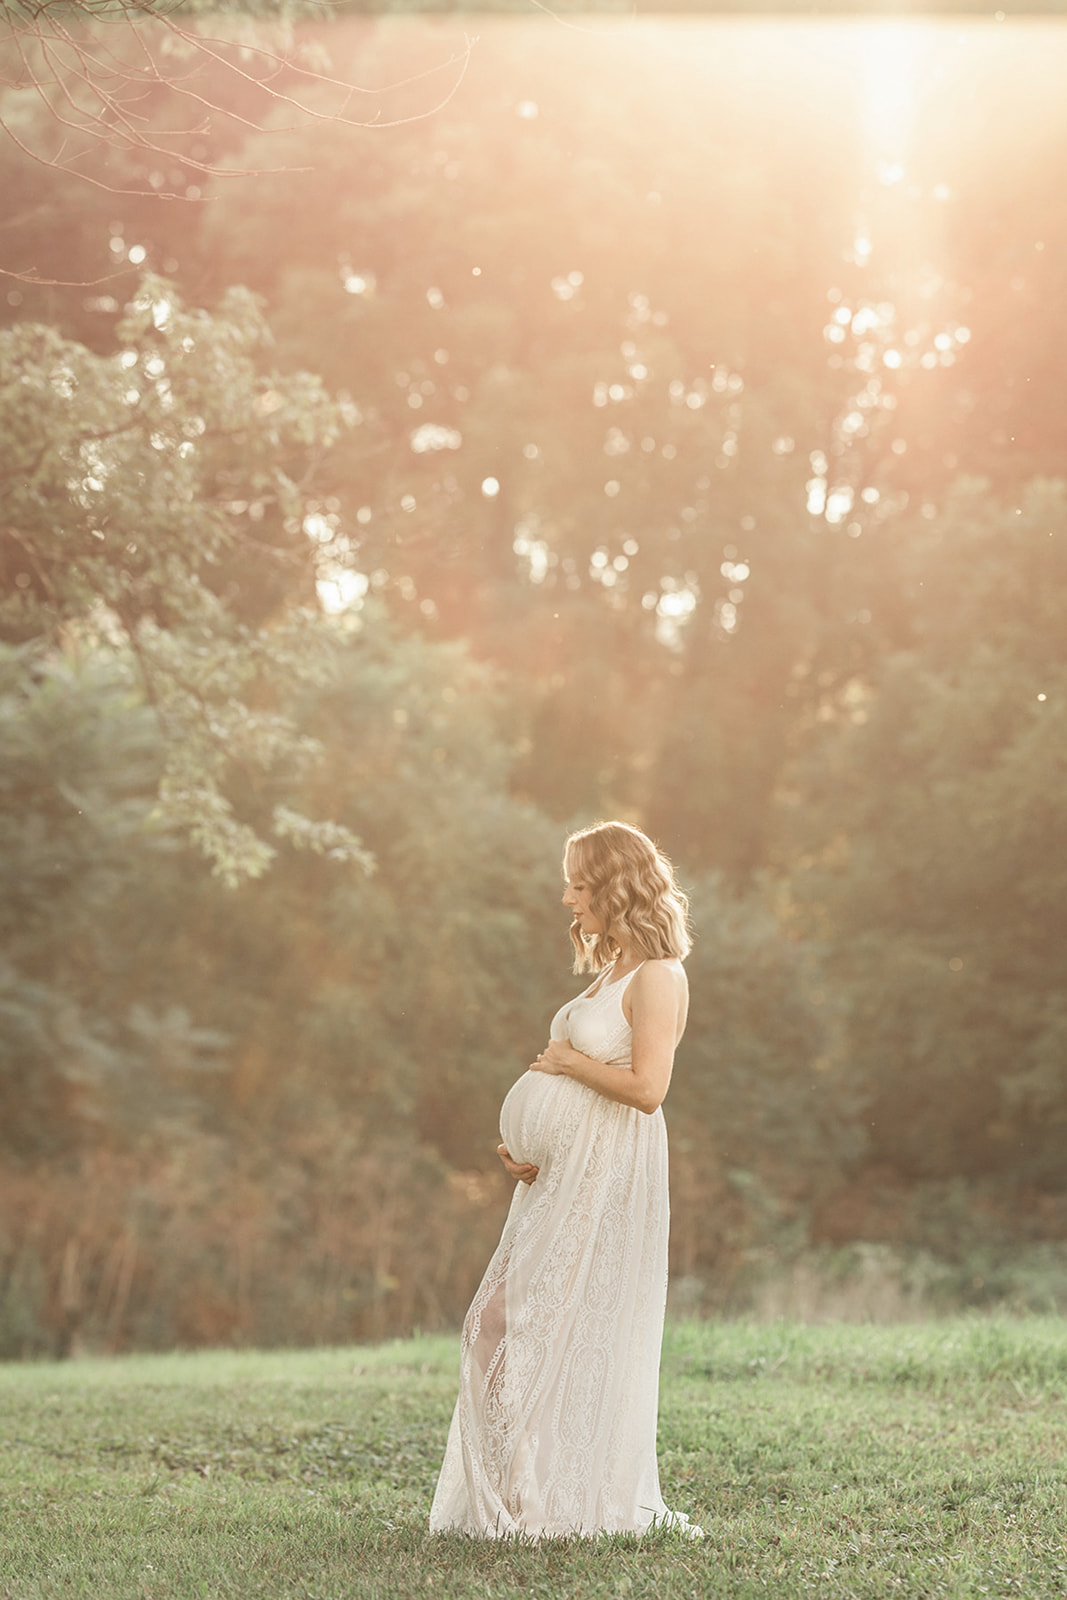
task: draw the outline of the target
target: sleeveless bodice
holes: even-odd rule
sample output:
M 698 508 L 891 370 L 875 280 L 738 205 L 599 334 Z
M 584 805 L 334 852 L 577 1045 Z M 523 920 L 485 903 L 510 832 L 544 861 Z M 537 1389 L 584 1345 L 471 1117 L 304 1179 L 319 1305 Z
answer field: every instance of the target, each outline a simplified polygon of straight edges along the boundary
M 619 1067 L 631 1067 L 632 1030 L 623 1010 L 623 999 L 630 979 L 637 973 L 638 967 L 618 979 L 600 978 L 599 987 L 595 984 L 580 995 L 560 1008 L 551 1022 L 550 1035 L 552 1039 L 568 1040 L 576 1050 L 597 1060 Z

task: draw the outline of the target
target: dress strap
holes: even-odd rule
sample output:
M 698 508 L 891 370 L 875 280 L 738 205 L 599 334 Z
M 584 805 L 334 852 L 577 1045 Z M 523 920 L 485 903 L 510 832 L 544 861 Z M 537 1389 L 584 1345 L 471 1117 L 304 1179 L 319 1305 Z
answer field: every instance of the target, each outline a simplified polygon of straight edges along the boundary
M 646 962 L 642 960 L 635 968 L 618 978 L 601 977 L 599 986 L 593 993 L 598 995 L 605 989 L 614 987 L 620 983 L 626 984 Z M 616 962 L 612 962 L 612 968 L 607 970 L 612 970 Z
M 587 987 L 577 998 L 593 998 L 601 992 L 608 981 L 605 973 L 611 968 L 607 968 L 596 974 Z

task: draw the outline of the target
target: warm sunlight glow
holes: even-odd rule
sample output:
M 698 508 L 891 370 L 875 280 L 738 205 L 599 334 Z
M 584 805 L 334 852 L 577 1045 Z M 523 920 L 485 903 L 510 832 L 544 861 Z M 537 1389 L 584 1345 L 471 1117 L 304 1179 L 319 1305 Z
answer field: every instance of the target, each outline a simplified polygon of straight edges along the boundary
M 868 136 L 880 159 L 879 180 L 888 185 L 900 181 L 906 169 L 901 159 L 909 142 L 915 110 L 915 100 L 920 62 L 929 30 L 911 22 L 894 21 L 860 26 L 860 70 L 863 87 L 863 114 Z

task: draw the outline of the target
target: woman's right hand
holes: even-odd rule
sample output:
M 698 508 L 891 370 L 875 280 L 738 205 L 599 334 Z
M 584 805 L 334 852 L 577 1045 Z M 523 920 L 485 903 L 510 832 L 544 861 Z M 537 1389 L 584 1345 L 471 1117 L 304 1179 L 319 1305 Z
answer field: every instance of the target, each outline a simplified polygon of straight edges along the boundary
M 532 1184 L 538 1175 L 539 1170 L 537 1166 L 527 1163 L 517 1163 L 513 1161 L 505 1144 L 499 1144 L 496 1151 L 510 1176 L 526 1184 Z

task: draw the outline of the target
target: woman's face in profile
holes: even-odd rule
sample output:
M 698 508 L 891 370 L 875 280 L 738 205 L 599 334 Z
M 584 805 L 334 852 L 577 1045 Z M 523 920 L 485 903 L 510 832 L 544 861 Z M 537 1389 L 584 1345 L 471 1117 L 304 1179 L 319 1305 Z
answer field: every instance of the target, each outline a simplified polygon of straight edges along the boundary
M 572 864 L 568 863 L 566 887 L 561 901 L 570 911 L 584 934 L 595 935 L 604 932 L 603 926 L 590 907 L 590 890 L 581 874 L 574 870 Z

